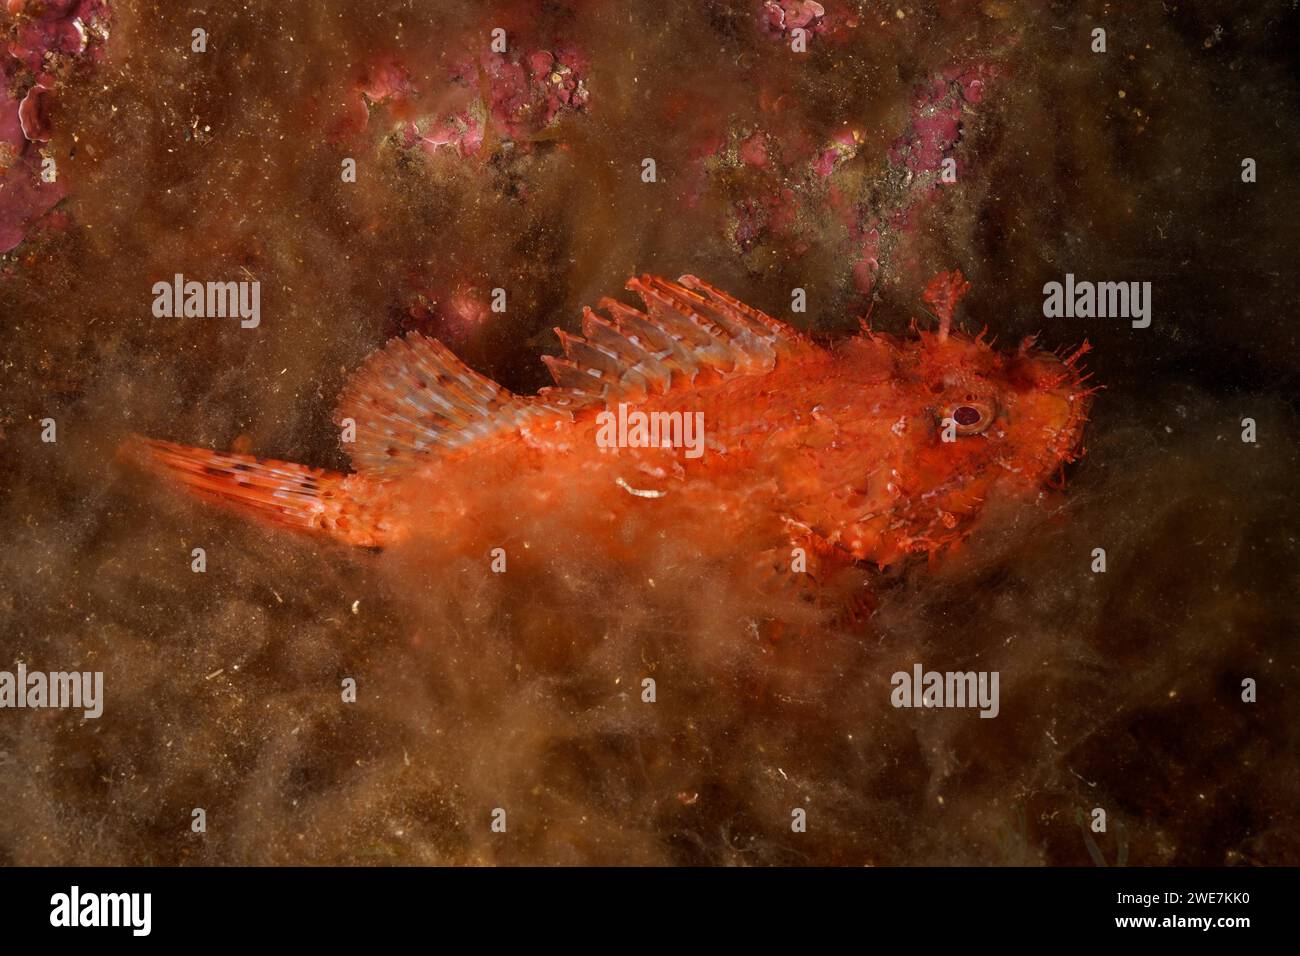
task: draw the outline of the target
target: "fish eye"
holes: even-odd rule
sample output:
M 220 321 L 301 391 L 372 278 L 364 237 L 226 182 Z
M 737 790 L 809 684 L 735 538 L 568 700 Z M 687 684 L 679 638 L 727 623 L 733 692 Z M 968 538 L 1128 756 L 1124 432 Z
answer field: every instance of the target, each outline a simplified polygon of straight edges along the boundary
M 991 423 L 994 416 L 992 408 L 982 402 L 972 400 L 958 403 L 945 410 L 942 419 L 949 419 L 955 424 L 957 434 L 965 436 L 979 434 L 986 430 Z

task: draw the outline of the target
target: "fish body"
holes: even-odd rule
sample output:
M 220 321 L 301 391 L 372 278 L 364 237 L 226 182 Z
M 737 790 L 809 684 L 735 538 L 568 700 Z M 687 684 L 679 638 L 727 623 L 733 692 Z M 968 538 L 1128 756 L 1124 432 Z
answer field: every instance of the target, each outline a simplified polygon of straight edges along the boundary
M 887 567 L 920 552 L 933 557 L 969 533 L 991 500 L 1034 498 L 1064 464 L 1078 456 L 1091 393 L 1077 364 L 1087 345 L 1066 360 L 1032 348 L 1032 338 L 1009 354 L 951 328 L 951 313 L 966 288 L 958 273 L 939 276 L 926 295 L 941 319 L 939 330 L 900 337 L 864 331 L 829 348 L 690 275 L 673 282 L 647 275 L 627 283 L 645 301 L 643 312 L 611 299 L 584 313 L 582 337 L 558 330 L 564 354 L 544 357 L 557 384 L 529 397 L 515 396 L 467 367 L 437 341 L 415 334 L 393 341 L 370 357 L 347 385 L 337 414 L 355 470 L 351 475 L 141 438 L 135 445 L 152 465 L 203 496 L 280 526 L 314 532 L 360 547 L 385 547 L 422 535 L 469 547 L 485 520 L 504 521 L 524 538 L 541 517 L 577 496 L 590 530 L 611 549 L 634 556 L 636 543 L 619 539 L 630 513 L 686 497 L 697 507 L 691 532 L 723 543 L 755 527 L 771 527 L 774 546 L 803 543 L 836 560 Z

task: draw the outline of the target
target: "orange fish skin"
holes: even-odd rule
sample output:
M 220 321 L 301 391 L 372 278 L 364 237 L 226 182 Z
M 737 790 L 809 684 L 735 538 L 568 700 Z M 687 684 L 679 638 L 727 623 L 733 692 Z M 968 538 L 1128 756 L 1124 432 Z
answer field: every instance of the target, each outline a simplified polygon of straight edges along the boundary
M 971 532 L 989 501 L 1033 499 L 1079 449 L 1091 394 L 1077 363 L 1087 344 L 1065 361 L 1024 344 L 1014 353 L 997 352 L 984 339 L 949 330 L 951 308 L 964 289 L 947 299 L 940 329 L 907 339 L 867 331 L 827 349 L 690 276 L 677 283 L 645 276 L 629 284 L 648 300 L 647 314 L 605 300 L 612 319 L 587 314 L 583 339 L 561 333 L 567 359 L 550 359 L 559 386 L 531 398 L 515 397 L 467 369 L 435 342 L 417 337 L 399 340 L 368 361 L 345 394 L 338 418 L 357 424 L 356 474 L 346 475 L 141 439 L 135 446 L 154 467 L 180 480 L 195 492 L 281 526 L 321 532 L 353 545 L 381 547 L 428 534 L 449 545 L 471 547 L 483 517 L 495 508 L 501 481 L 510 483 L 512 502 L 532 502 L 541 516 L 559 496 L 580 493 L 612 552 L 620 517 L 668 496 L 693 495 L 713 518 L 699 533 L 721 540 L 766 522 L 781 532 L 771 545 L 811 544 L 822 557 L 888 567 L 915 553 L 938 554 Z M 679 447 L 601 447 L 619 404 L 628 412 L 703 414 L 704 450 L 698 458 Z M 525 536 L 532 520 L 526 511 L 508 516 Z M 655 337 L 663 347 L 648 358 Z

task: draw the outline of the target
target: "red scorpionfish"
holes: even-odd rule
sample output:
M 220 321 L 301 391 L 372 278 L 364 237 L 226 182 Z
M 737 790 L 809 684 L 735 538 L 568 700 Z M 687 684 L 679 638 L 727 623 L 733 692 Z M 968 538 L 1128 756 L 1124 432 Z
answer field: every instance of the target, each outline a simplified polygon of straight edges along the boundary
M 131 444 L 151 465 L 201 495 L 263 521 L 365 547 L 387 547 L 412 538 L 477 553 L 487 526 L 525 543 L 547 533 L 542 516 L 575 499 L 593 537 L 612 560 L 634 561 L 638 546 L 626 529 L 655 529 L 656 522 L 631 518 L 675 499 L 695 502 L 693 534 L 721 544 L 757 528 L 771 529 L 771 553 L 788 555 L 801 546 L 824 561 L 873 564 L 884 569 L 918 553 L 932 558 L 967 535 L 990 502 L 1036 498 L 1078 454 L 1092 391 L 1078 365 L 1086 343 L 1066 359 L 1034 348 L 1032 336 L 1011 353 L 951 328 L 953 309 L 968 287 L 958 272 L 938 275 L 924 295 L 939 320 L 937 329 L 902 338 L 868 330 L 829 348 L 691 275 L 672 281 L 648 275 L 628 281 L 645 305 L 644 312 L 609 298 L 584 313 L 581 338 L 558 330 L 564 355 L 543 357 L 557 383 L 533 396 L 516 396 L 466 366 L 438 341 L 414 333 L 392 341 L 369 358 L 346 386 L 336 417 L 356 471 L 345 474 L 289 463 L 138 438 Z

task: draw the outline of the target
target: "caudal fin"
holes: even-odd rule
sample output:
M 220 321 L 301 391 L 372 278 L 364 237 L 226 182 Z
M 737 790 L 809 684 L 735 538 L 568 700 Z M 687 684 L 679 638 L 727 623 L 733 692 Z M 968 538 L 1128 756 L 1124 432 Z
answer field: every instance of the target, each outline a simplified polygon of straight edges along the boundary
M 356 500 L 351 486 L 357 481 L 356 477 L 291 463 L 187 446 L 133 435 L 123 446 L 122 452 L 152 471 L 175 480 L 200 497 L 241 514 L 283 527 L 327 534 L 352 545 L 374 547 L 386 544 L 386 529 L 370 510 Z

